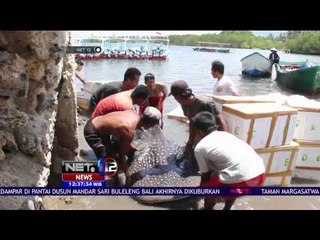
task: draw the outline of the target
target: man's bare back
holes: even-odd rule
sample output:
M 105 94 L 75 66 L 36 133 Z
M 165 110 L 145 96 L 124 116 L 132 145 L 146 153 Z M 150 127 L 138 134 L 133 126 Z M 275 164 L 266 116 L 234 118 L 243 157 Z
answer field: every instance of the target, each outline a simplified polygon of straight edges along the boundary
M 140 116 L 135 112 L 131 110 L 127 110 L 123 111 L 119 111 L 110 113 L 106 115 L 97 117 L 92 120 L 92 122 L 96 129 L 102 134 L 107 134 L 112 135 L 116 137 L 120 137 L 124 133 L 133 133 L 137 125 L 140 120 Z

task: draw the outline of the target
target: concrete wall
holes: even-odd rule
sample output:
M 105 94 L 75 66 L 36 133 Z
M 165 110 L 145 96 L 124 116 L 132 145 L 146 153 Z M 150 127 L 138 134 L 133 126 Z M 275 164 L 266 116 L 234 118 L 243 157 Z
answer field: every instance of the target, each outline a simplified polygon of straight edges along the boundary
M 46 186 L 52 161 L 54 163 L 56 172 L 60 172 L 61 160 L 74 160 L 77 154 L 78 144 L 77 132 L 76 99 L 73 83 L 73 69 L 75 65 L 73 56 L 64 54 L 63 49 L 68 43 L 67 32 L 55 31 L 2 31 L 0 35 L 0 186 Z M 17 196 L 0 197 L 0 209 L 38 209 L 41 205 L 41 198 L 37 197 Z

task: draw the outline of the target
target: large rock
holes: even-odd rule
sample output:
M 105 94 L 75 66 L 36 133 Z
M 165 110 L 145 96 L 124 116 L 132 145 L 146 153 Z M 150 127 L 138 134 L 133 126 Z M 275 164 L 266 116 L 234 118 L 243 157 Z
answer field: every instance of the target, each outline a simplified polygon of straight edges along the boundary
M 28 121 L 26 125 L 22 128 L 16 129 L 14 132 L 17 145 L 20 150 L 25 153 L 36 157 L 36 159 L 42 163 L 45 163 L 45 151 L 48 147 L 48 142 L 46 138 L 46 134 L 48 127 L 47 122 L 39 117 L 31 116 Z
M 28 89 L 28 80 L 29 78 L 25 71 L 24 65 L 25 61 L 16 54 L 11 54 L 6 51 L 0 51 L 0 96 L 24 97 L 27 93 Z

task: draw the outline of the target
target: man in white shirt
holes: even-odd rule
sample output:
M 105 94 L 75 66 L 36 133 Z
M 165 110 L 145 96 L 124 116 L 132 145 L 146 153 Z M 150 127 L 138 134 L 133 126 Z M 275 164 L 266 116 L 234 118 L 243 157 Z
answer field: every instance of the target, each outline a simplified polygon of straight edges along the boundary
M 222 62 L 215 60 L 217 61 L 212 62 L 211 74 L 215 80 L 213 88 L 213 95 L 227 95 L 240 96 L 237 89 L 236 88 L 230 79 L 225 76 L 224 75 L 224 65 Z
M 260 186 L 263 182 L 265 178 L 265 167 L 262 159 L 254 150 L 250 145 L 227 132 L 223 131 L 216 131 L 217 127 L 214 116 L 208 112 L 199 112 L 193 119 L 193 125 L 195 133 L 195 142 L 196 146 L 194 151 L 201 175 L 201 181 L 200 186 L 205 187 L 253 187 Z M 211 210 L 216 203 L 217 196 L 205 196 L 205 210 Z M 225 197 L 225 205 L 224 210 L 230 210 L 236 199 L 233 195 L 232 197 Z

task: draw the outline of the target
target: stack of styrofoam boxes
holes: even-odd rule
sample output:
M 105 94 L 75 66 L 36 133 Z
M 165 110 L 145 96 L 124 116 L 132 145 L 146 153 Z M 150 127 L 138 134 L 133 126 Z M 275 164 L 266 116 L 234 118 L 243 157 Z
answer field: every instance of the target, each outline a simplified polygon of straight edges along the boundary
M 294 140 L 299 143 L 300 147 L 299 148 L 296 164 L 296 169 L 294 175 L 298 177 L 309 178 L 319 180 L 320 178 L 319 174 L 314 174 L 312 170 L 320 170 L 320 102 L 315 101 L 301 98 L 301 101 L 291 101 L 288 98 L 288 106 L 298 109 L 298 114 L 297 121 L 294 134 Z
M 298 111 L 296 109 L 274 103 L 245 103 L 241 104 L 224 104 L 222 112 L 228 126 L 228 131 L 252 146 L 260 156 L 264 159 L 266 168 L 266 179 L 264 185 L 279 185 L 284 186 L 290 184 L 290 183 L 298 149 L 298 144 L 292 141 L 297 118 Z
M 223 109 L 223 104 L 227 104 L 246 103 L 274 103 L 276 102 L 275 98 L 270 97 L 266 95 L 267 96 L 240 96 L 242 97 L 236 96 L 219 96 L 207 94 L 204 95 L 208 98 L 209 98 L 210 101 L 214 102 L 216 106 L 218 111 L 221 112 Z

